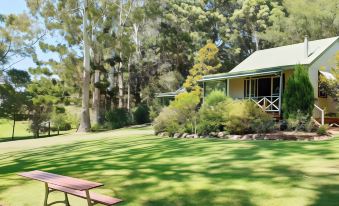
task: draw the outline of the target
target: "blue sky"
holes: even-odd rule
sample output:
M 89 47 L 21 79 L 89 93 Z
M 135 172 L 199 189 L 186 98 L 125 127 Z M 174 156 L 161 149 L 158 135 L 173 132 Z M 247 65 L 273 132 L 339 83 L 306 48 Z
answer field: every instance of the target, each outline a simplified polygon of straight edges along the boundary
M 0 0 L 0 14 L 6 14 L 4 15 L 12 14 L 10 13 L 16 14 L 24 12 L 28 12 L 28 9 L 27 9 L 25 0 Z M 26 70 L 30 67 L 32 67 L 36 66 L 30 57 L 26 57 L 24 60 L 14 65 L 13 68 L 24 70 Z M 49 54 L 44 53 L 38 48 L 37 49 L 38 59 L 46 60 L 51 58 L 55 59 L 58 57 L 54 54 L 48 53 Z M 20 59 L 22 57 L 19 57 L 11 59 L 11 62 L 14 62 Z M 47 42 L 53 42 L 53 40 L 54 39 L 51 39 Z M 54 40 L 55 41 L 57 41 L 57 39 Z

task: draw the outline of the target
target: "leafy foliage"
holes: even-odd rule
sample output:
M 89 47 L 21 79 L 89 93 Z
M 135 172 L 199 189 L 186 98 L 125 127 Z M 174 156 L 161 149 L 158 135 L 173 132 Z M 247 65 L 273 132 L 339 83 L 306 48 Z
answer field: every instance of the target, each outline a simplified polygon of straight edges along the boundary
M 225 110 L 223 113 L 224 123 L 224 129 L 229 132 L 233 134 L 244 134 L 254 132 L 259 133 L 263 133 L 271 131 L 274 127 L 274 123 L 273 119 L 270 115 L 263 111 L 256 105 L 252 102 L 245 100 L 235 100 L 226 105 Z
M 333 68 L 332 67 L 331 72 L 335 79 L 328 79 L 321 75 L 320 77 L 319 88 L 320 90 L 329 96 L 332 97 L 335 102 L 339 103 L 339 50 L 336 54 L 336 61 L 337 63 L 336 68 Z
M 211 132 L 222 131 L 223 129 L 223 124 L 224 120 L 222 110 L 223 112 L 225 108 L 225 104 L 226 106 L 230 100 L 231 102 L 230 98 L 226 97 L 223 92 L 219 91 L 213 91 L 205 98 L 204 103 L 199 111 L 199 122 L 197 126 L 197 129 L 198 133 L 203 134 L 207 134 Z
M 165 131 L 171 134 L 178 132 L 185 132 L 203 134 L 209 134 L 209 132 L 226 131 L 232 134 L 243 134 L 255 132 L 258 133 L 265 133 L 273 130 L 274 126 L 274 122 L 272 116 L 263 111 L 256 105 L 252 102 L 245 100 L 233 100 L 225 96 L 223 92 L 219 91 L 213 91 L 207 98 L 197 114 L 196 102 L 191 100 L 195 94 L 193 93 L 185 93 L 182 97 L 177 99 L 168 107 L 164 108 L 157 118 L 155 119 L 154 126 L 156 133 Z
M 217 72 L 221 65 L 217 55 L 219 50 L 216 46 L 215 44 L 208 42 L 204 47 L 199 50 L 196 60 L 196 64 L 190 69 L 189 74 L 183 86 L 185 87 L 188 92 L 194 92 L 198 95 L 202 94 L 201 93 L 201 88 L 198 83 L 198 79 L 199 81 L 204 75 L 211 74 Z
M 149 123 L 150 121 L 149 113 L 149 109 L 147 105 L 143 104 L 140 104 L 133 113 L 133 119 L 136 124 L 140 124 Z
M 314 106 L 314 92 L 313 87 L 309 79 L 308 70 L 301 65 L 297 65 L 291 77 L 288 79 L 286 88 L 283 95 L 283 113 L 286 120 L 290 117 L 294 118 L 300 113 L 306 116 L 311 117 Z
M 177 132 L 183 132 L 183 130 L 178 121 L 177 121 L 179 118 L 179 114 L 175 112 L 173 108 L 167 107 L 165 107 L 160 113 L 158 117 L 155 118 L 154 123 L 154 127 L 155 133 L 165 132 L 164 131 L 171 133 L 169 134 L 173 134 Z
M 105 116 L 105 120 L 108 127 L 112 129 L 114 129 L 121 128 L 130 124 L 131 120 L 128 110 L 121 108 L 117 108 L 110 111 L 106 112 Z

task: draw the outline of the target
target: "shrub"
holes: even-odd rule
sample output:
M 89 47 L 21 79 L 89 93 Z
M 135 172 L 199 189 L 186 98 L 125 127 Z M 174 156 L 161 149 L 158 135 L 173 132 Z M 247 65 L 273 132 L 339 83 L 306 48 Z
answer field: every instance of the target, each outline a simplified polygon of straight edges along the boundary
M 287 119 L 291 116 L 295 116 L 299 113 L 301 113 L 309 118 L 311 117 L 314 106 L 314 94 L 313 87 L 309 79 L 308 70 L 301 65 L 297 65 L 292 76 L 288 79 L 286 88 L 284 92 L 283 99 L 283 110 L 284 118 Z
M 204 106 L 214 106 L 230 98 L 226 96 L 225 96 L 224 92 L 217 90 L 212 91 L 207 97 L 206 97 L 204 102 Z
M 177 120 L 178 119 L 178 115 L 172 108 L 166 107 L 160 112 L 160 113 L 158 117 L 154 120 L 154 129 L 156 134 L 165 131 L 171 133 L 169 134 L 173 134 L 176 132 L 180 132 L 180 126 Z
M 197 94 L 192 92 L 190 93 L 185 92 L 178 95 L 175 99 L 169 106 L 176 114 L 178 124 L 181 125 L 186 132 L 196 133 L 197 115 L 197 109 L 198 105 L 200 102 L 200 98 Z
M 163 108 L 159 115 L 154 122 L 154 128 L 156 133 L 162 132 L 164 131 L 168 132 L 172 134 L 176 132 L 192 132 L 192 133 L 196 132 L 197 118 L 197 112 L 196 110 L 200 100 L 199 96 L 194 93 L 180 93 L 171 104 L 167 107 Z
M 64 113 L 65 113 L 66 110 L 65 107 L 61 106 L 57 106 L 54 108 L 54 112 L 59 114 Z
M 110 111 L 106 112 L 105 116 L 105 120 L 108 127 L 112 129 L 115 129 L 120 128 L 126 126 L 130 124 L 130 116 L 128 110 L 121 108 L 117 108 Z
M 263 111 L 256 105 L 252 102 L 245 100 L 236 100 L 227 104 L 224 111 L 223 115 L 224 121 L 224 129 L 233 134 L 243 134 L 255 132 L 258 133 L 263 133 L 268 132 L 273 130 L 274 126 L 274 122 L 272 117 L 268 114 Z
M 134 121 L 136 124 L 140 124 L 149 123 L 150 121 L 149 113 L 149 109 L 147 105 L 143 104 L 140 104 L 133 113 L 133 117 Z
M 250 122 L 251 132 L 260 133 L 265 133 L 273 131 L 275 125 L 273 117 L 269 114 L 265 112 L 255 104 L 252 102 L 247 102 L 246 105 L 248 110 L 248 114 L 250 118 Z
M 163 104 L 162 106 L 160 102 L 158 99 L 154 101 L 153 100 L 149 109 L 149 114 L 150 120 L 154 121 L 155 119 L 160 113 L 163 107 Z
M 207 134 L 214 131 L 219 131 L 223 130 L 223 112 L 226 104 L 232 100 L 229 97 L 225 96 L 223 92 L 219 91 L 214 91 L 206 97 L 204 103 L 199 111 L 199 122 L 197 126 L 197 132 L 200 134 Z
M 72 127 L 70 120 L 68 119 L 68 115 L 62 114 L 63 113 L 58 113 L 54 112 L 51 117 L 52 129 L 52 130 L 57 131 L 66 131 L 71 129 Z
M 320 135 L 327 135 L 328 125 L 321 125 L 317 130 L 317 134 Z
M 314 123 L 311 121 L 310 116 L 302 114 L 301 112 L 297 112 L 297 114 L 295 115 L 290 115 L 287 121 L 288 130 L 300 131 L 304 131 L 309 132 L 314 131 L 315 127 Z
M 95 132 L 98 131 L 108 129 L 104 126 L 106 125 L 99 124 L 95 124 L 91 126 L 91 131 Z

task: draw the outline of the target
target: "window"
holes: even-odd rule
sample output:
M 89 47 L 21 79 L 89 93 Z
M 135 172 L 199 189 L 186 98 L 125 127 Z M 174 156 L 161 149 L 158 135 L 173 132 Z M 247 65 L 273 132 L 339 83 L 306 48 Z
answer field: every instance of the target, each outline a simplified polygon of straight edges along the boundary
M 321 91 L 320 86 L 320 75 L 321 75 L 319 71 L 318 74 L 318 97 L 321 98 L 327 98 L 327 94 L 326 93 Z
M 212 91 L 216 90 L 223 91 L 225 94 L 226 96 L 227 87 L 227 83 L 226 85 L 227 80 L 224 80 L 220 81 L 208 81 L 203 84 L 205 84 L 204 87 L 204 96 L 208 96 Z
M 257 97 L 258 95 L 258 79 L 245 79 L 244 82 L 244 95 L 245 99 L 247 97 Z

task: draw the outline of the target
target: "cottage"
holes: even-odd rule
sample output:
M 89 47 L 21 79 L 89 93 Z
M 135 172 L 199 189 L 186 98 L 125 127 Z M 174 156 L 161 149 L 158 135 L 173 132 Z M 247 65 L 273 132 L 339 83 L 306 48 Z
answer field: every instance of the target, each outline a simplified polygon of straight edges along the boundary
M 337 112 L 335 102 L 329 97 L 319 91 L 319 76 L 323 75 L 327 78 L 335 78 L 328 71 L 332 68 L 336 67 L 335 55 L 339 50 L 339 36 L 336 37 L 312 41 L 308 41 L 307 36 L 303 43 L 296 44 L 256 51 L 229 72 L 204 76 L 201 81 L 204 89 L 204 96 L 208 95 L 211 91 L 216 89 L 224 91 L 226 95 L 236 99 L 248 99 L 252 100 L 260 107 L 266 111 L 280 117 L 282 112 L 281 106 L 282 102 L 282 96 L 287 80 L 293 72 L 295 65 L 300 64 L 306 66 L 309 71 L 309 77 L 314 89 L 314 93 L 316 101 L 315 108 L 315 114 L 323 125 L 324 121 L 324 113 L 328 114 Z

